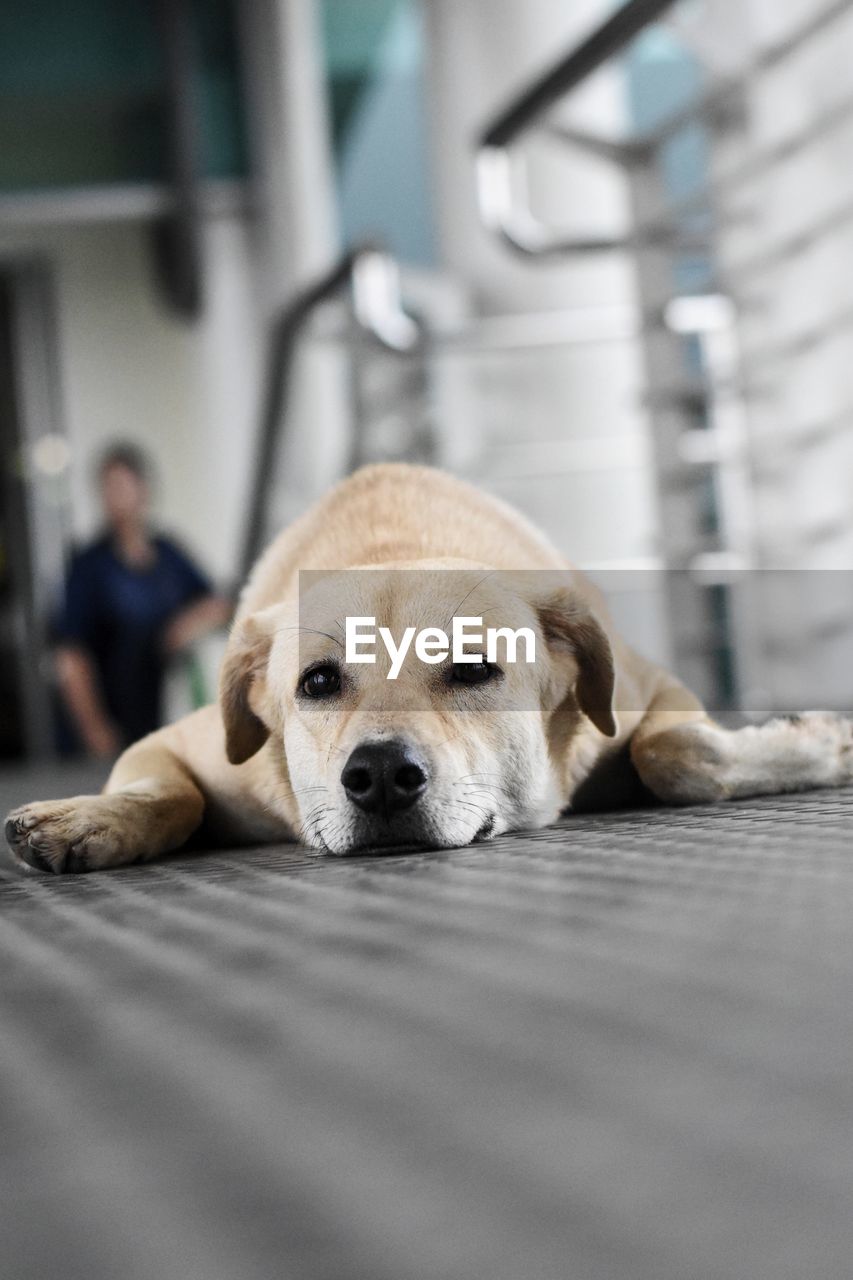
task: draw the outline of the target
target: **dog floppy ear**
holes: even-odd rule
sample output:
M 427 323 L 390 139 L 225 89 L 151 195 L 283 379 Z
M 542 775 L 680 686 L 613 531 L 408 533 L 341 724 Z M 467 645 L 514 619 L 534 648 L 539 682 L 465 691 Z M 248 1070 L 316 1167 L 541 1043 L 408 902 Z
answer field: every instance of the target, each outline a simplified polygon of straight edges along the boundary
M 262 612 L 248 617 L 238 624 L 231 634 L 221 670 L 219 690 L 219 701 L 225 732 L 227 758 L 231 764 L 241 764 L 254 755 L 264 744 L 271 732 L 252 707 L 250 697 L 253 688 L 260 684 L 269 656 L 273 634 L 271 620 Z
M 569 590 L 560 588 L 539 605 L 538 612 L 548 648 L 570 653 L 577 663 L 578 673 L 574 691 L 580 709 L 605 736 L 614 737 L 618 730 L 613 708 L 615 672 L 612 648 L 604 629 L 585 603 Z

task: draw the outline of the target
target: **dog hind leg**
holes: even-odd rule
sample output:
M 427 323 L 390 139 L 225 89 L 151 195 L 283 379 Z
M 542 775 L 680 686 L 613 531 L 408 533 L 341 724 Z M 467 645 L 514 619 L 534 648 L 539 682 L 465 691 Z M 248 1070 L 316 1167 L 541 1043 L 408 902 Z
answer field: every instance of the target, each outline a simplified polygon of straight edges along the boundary
M 654 703 L 631 739 L 631 758 L 641 779 L 657 798 L 669 804 L 688 804 L 845 785 L 853 781 L 853 721 L 830 712 L 812 711 L 798 716 L 778 718 L 764 724 L 731 730 L 719 726 L 702 713 L 679 717 L 675 724 L 671 712 L 655 710 Z

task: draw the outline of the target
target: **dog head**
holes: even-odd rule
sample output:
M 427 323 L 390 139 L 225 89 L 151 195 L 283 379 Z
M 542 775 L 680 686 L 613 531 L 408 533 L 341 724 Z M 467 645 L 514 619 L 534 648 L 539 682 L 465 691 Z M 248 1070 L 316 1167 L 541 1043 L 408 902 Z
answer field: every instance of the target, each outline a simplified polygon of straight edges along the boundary
M 398 846 L 456 847 L 512 829 L 539 826 L 555 818 L 561 805 L 561 774 L 575 736 L 615 735 L 613 658 L 607 634 L 568 575 L 417 566 L 393 566 L 308 575 L 299 599 L 245 618 L 234 631 L 223 666 L 220 697 L 229 761 L 240 765 L 266 746 L 270 768 L 280 772 L 274 790 L 281 813 L 307 843 L 333 853 Z M 452 650 L 453 618 L 481 619 L 480 633 L 470 621 L 455 654 Z M 360 651 L 348 653 L 348 620 L 359 619 Z M 487 631 L 496 633 L 491 654 L 482 643 Z M 441 646 L 442 629 L 451 649 Z

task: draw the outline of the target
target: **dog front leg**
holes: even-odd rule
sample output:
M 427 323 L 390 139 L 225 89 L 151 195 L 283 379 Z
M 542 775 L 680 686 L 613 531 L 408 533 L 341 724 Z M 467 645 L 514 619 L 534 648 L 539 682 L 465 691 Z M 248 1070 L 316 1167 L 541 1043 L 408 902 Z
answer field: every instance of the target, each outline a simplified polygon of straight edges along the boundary
M 103 794 L 27 804 L 9 813 L 6 823 L 6 836 L 16 860 L 38 870 L 56 873 L 89 871 L 151 859 L 182 846 L 203 820 L 204 798 L 187 767 L 164 742 L 161 730 L 129 748 L 117 761 Z

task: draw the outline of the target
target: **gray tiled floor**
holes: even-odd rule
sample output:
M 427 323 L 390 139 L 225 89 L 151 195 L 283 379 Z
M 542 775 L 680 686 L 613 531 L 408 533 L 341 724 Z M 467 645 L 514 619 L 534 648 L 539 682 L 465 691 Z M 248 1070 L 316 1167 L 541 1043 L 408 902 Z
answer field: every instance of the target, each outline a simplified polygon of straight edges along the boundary
M 330 1280 L 843 1280 L 853 1265 L 853 793 L 824 793 L 710 809 L 579 817 L 549 831 L 449 853 L 317 861 L 289 847 L 177 858 L 145 868 L 59 880 L 0 872 L 0 1099 L 2 1103 L 0 1275 L 15 1280 L 277 1280 L 278 1276 Z M 57 789 L 55 778 L 2 779 L 0 804 Z

